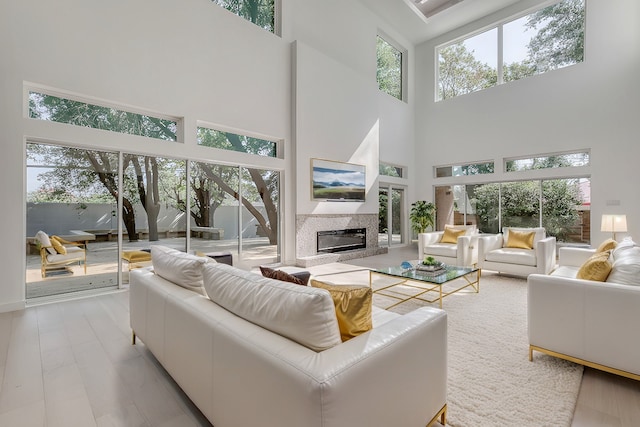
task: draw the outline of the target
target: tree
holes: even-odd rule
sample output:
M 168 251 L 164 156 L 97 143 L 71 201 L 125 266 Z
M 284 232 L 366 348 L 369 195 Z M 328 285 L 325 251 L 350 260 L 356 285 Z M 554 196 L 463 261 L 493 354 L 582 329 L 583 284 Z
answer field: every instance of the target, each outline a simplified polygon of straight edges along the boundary
M 497 73 L 496 69 L 476 59 L 472 51 L 468 51 L 463 41 L 455 44 L 439 49 L 439 65 L 438 86 L 440 99 L 446 99 L 473 92 L 482 89 L 493 86 L 497 83 Z
M 274 0 L 211 0 L 214 2 L 239 16 L 244 18 L 253 23 L 271 32 L 274 32 Z
M 498 222 L 501 214 L 502 226 L 525 227 L 537 227 L 540 223 L 540 181 L 524 181 L 498 184 L 495 183 L 475 186 L 474 201 L 480 222 L 479 227 L 481 231 L 493 233 L 498 232 Z M 575 207 L 581 204 L 579 191 L 575 181 L 559 179 L 542 181 L 542 223 L 548 235 L 557 237 L 560 241 L 566 236 L 568 228 L 574 225 L 579 217 Z
M 377 40 L 377 80 L 380 90 L 385 92 L 399 99 L 402 99 L 402 53 L 378 35 Z
M 506 82 L 515 81 L 527 77 L 534 75 L 536 70 L 535 66 L 528 60 L 525 60 L 521 62 L 516 62 L 509 64 L 505 64 L 503 67 L 503 81 Z
M 585 13 L 584 0 L 565 0 L 533 13 L 527 18 L 526 27 L 537 30 L 536 34 L 531 40 L 528 46 L 530 60 L 537 74 L 583 61 L 584 55 L 584 31 Z

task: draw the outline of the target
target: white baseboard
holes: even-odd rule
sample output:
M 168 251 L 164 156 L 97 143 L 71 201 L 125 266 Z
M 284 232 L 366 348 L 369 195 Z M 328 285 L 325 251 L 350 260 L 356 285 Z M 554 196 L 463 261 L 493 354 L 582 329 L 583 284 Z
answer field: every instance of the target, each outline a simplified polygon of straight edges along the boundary
M 22 301 L 18 301 L 10 303 L 2 304 L 0 304 L 0 313 L 15 311 L 20 310 L 24 310 L 26 306 L 26 302 L 27 301 L 23 300 Z

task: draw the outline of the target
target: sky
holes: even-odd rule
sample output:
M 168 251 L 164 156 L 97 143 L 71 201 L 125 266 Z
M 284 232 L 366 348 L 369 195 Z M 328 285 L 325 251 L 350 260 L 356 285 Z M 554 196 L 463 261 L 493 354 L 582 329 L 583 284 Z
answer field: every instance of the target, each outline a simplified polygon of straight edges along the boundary
M 519 62 L 528 57 L 527 45 L 531 39 L 535 34 L 535 30 L 526 29 L 525 25 L 527 17 L 523 17 L 508 23 L 503 26 L 503 58 L 505 63 L 509 64 L 515 62 Z M 469 51 L 474 51 L 475 58 L 495 68 L 497 65 L 497 28 L 493 29 L 472 37 L 463 42 Z

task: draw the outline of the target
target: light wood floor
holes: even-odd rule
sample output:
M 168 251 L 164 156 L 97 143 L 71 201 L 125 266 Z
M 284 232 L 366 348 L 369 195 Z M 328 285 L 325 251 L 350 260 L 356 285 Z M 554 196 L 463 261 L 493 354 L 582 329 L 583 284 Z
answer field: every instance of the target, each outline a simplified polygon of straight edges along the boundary
M 39 306 L 0 315 L 0 426 L 48 426 L 80 427 L 95 426 L 211 426 L 168 375 L 142 343 L 132 346 L 128 310 L 128 290 L 110 294 Z M 640 426 L 640 383 L 586 368 L 572 427 Z M 393 263 L 398 259 L 410 259 L 405 251 L 393 251 L 388 255 L 362 260 L 359 264 Z M 549 414 L 549 425 L 553 425 L 553 414 Z

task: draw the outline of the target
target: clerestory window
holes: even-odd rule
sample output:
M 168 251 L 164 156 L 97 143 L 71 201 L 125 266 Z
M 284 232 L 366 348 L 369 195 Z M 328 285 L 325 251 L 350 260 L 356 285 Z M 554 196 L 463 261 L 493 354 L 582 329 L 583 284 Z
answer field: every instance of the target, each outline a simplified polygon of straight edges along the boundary
M 377 80 L 379 89 L 384 92 L 400 100 L 403 100 L 403 53 L 396 47 L 380 36 L 377 36 Z
M 585 0 L 564 0 L 560 2 L 507 22 L 503 22 L 481 33 L 437 47 L 436 81 L 437 85 L 436 101 L 440 101 L 516 80 L 583 62 L 584 58 Z
M 276 32 L 276 25 L 275 0 L 212 0 L 213 2 L 237 15 L 262 28 L 273 33 Z

